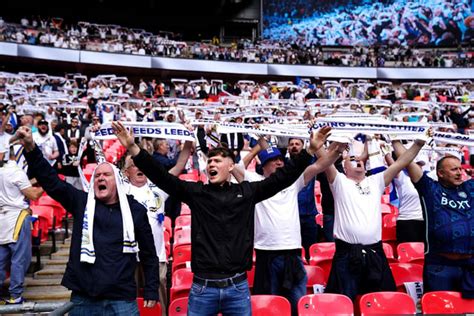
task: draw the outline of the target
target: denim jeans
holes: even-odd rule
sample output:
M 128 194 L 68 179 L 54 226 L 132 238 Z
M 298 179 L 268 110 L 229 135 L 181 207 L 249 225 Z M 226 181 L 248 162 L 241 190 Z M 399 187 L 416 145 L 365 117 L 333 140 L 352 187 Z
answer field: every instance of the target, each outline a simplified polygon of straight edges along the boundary
M 12 298 L 16 298 L 21 297 L 24 289 L 23 285 L 25 276 L 31 262 L 31 255 L 32 251 L 31 246 L 31 225 L 30 216 L 26 216 L 17 241 L 18 242 L 0 245 L 0 286 L 5 281 L 6 275 L 6 268 L 10 265 L 10 280 L 9 293 Z
M 223 288 L 212 287 L 198 284 L 193 282 L 189 296 L 188 307 L 188 316 L 207 316 L 216 315 L 220 312 L 224 316 L 251 316 L 251 306 L 250 293 L 247 280 L 243 281 Z
M 74 305 L 73 309 L 69 313 L 70 316 L 111 316 L 115 315 L 132 316 L 139 316 L 138 306 L 137 305 L 136 300 L 127 301 L 129 300 L 119 300 L 97 299 L 92 298 L 74 293 L 73 293 L 71 297 L 71 301 Z
M 464 298 L 474 298 L 474 271 L 467 268 L 462 268 L 461 266 L 447 265 L 439 263 L 428 263 L 425 262 L 423 273 L 423 279 L 424 293 L 435 291 L 457 291 L 462 293 Z M 467 265 L 472 266 L 474 265 L 474 259 L 464 260 Z
M 282 281 L 284 276 L 285 256 L 279 256 L 272 260 L 271 269 L 271 293 L 269 294 L 283 296 L 288 299 L 291 305 L 292 309 L 292 315 L 297 315 L 297 307 L 299 299 L 306 294 L 306 287 L 308 279 L 306 274 L 299 282 L 293 284 L 293 287 L 289 291 L 282 288 Z M 305 270 L 301 257 L 298 257 L 303 270 Z

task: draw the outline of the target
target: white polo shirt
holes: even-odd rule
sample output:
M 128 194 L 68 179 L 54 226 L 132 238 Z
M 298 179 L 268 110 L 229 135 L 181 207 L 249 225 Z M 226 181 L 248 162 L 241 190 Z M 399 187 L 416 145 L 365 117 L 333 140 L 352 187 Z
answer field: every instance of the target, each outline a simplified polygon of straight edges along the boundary
M 0 245 L 6 244 L 14 242 L 13 237 L 13 233 L 16 222 L 21 210 L 27 208 L 28 204 L 25 202 L 25 198 L 21 190 L 31 187 L 31 184 L 25 172 L 17 165 L 15 161 L 9 160 L 0 170 Z
M 301 238 L 298 203 L 298 193 L 304 186 L 304 177 L 302 174 L 292 185 L 276 194 L 268 199 L 256 204 L 255 209 L 255 221 L 254 248 L 262 250 L 284 250 L 301 248 Z M 245 170 L 245 180 L 252 182 L 264 180 L 266 178 L 254 172 L 250 172 Z
M 361 244 L 366 245 L 376 243 L 381 240 L 381 197 L 385 191 L 384 177 L 384 173 L 380 173 L 365 178 L 359 185 L 354 181 L 347 178 L 343 173 L 338 173 L 333 183 L 329 184 L 334 197 L 335 209 L 334 236 L 336 238 L 352 244 Z
M 160 262 L 167 262 L 164 240 L 164 223 L 159 223 L 158 218 L 159 214 L 164 214 L 165 202 L 169 196 L 169 195 L 160 189 L 155 185 L 149 181 L 147 184 L 141 187 L 137 187 L 131 184 L 129 186 L 129 194 L 133 195 L 135 199 L 144 206 L 147 210 L 148 219 L 152 230 L 156 252 Z

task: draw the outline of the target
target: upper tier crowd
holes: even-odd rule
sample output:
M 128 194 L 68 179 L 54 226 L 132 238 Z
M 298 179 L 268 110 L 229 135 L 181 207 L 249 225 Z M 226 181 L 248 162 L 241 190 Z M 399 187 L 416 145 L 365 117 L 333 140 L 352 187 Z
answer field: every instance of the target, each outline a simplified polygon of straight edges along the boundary
M 49 18 L 33 17 L 21 19 L 20 23 L 14 23 L 0 19 L 0 41 L 46 46 L 59 48 L 87 50 L 105 52 L 208 60 L 284 64 L 352 66 L 365 67 L 471 67 L 474 63 L 474 55 L 469 48 L 459 47 L 447 49 L 434 49 L 420 48 L 418 44 L 409 45 L 397 43 L 384 44 L 383 46 L 373 45 L 369 46 L 357 45 L 350 48 L 328 48 L 315 41 L 299 38 L 288 40 L 261 40 L 253 41 L 242 39 L 229 43 L 221 43 L 216 36 L 212 40 L 197 42 L 185 41 L 177 34 L 166 32 L 157 35 L 143 30 L 114 25 L 108 25 L 83 22 L 67 24 L 62 18 Z

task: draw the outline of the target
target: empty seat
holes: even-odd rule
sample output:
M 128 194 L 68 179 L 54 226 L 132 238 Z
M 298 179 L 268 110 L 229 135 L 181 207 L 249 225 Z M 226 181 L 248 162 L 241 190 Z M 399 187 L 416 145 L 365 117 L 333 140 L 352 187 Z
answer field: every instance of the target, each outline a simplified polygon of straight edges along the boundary
M 326 285 L 326 282 L 324 270 L 321 267 L 317 266 L 305 265 L 308 280 L 307 285 L 307 294 L 312 294 L 314 293 L 313 289 L 313 285 L 317 284 Z
M 386 257 L 389 263 L 395 263 L 399 261 L 395 258 L 392 246 L 389 244 L 384 242 L 383 245 L 383 249 Z
M 187 316 L 188 304 L 188 299 L 187 297 L 185 298 L 179 298 L 174 300 L 170 303 L 169 310 L 169 316 Z
M 335 250 L 335 242 L 324 242 L 322 243 L 316 243 L 310 246 L 310 265 L 316 265 L 320 267 L 324 270 L 324 278 L 327 283 L 332 264 L 332 260 L 334 256 Z
M 269 316 L 273 315 L 286 316 L 291 316 L 291 306 L 288 300 L 282 296 L 272 295 L 251 295 L 252 315 L 255 316 Z
M 420 242 L 403 242 L 405 243 L 400 243 L 397 247 L 398 258 L 400 263 L 415 263 L 423 265 L 424 263 L 424 243 Z
M 172 283 L 170 291 L 170 302 L 178 298 L 184 297 L 188 297 L 189 292 L 192 285 L 193 279 L 193 274 L 190 268 L 185 268 L 183 269 L 179 269 L 175 271 L 172 275 Z
M 465 299 L 461 297 L 461 293 L 457 292 L 449 291 L 437 291 L 424 294 L 421 301 L 423 314 L 453 314 L 474 313 L 474 300 L 470 299 Z
M 423 282 L 423 266 L 418 264 L 408 263 L 391 263 L 390 266 L 397 288 L 397 291 L 402 292 L 406 292 L 404 282 Z
M 191 230 L 189 229 L 180 229 L 182 230 L 175 231 L 174 235 L 173 252 L 175 248 L 181 245 L 184 245 L 191 244 Z
M 376 292 L 374 293 L 369 293 L 362 296 L 359 303 L 361 316 L 368 315 L 375 315 L 399 314 L 412 315 L 416 314 L 416 308 L 415 304 L 413 300 L 408 294 L 399 292 Z
M 173 249 L 173 251 L 172 273 L 173 273 L 178 269 L 185 268 L 190 264 L 191 258 L 191 247 L 190 243 L 185 245 L 181 245 Z
M 306 295 L 301 298 L 298 303 L 298 316 L 329 315 L 354 315 L 354 311 L 353 304 L 350 298 L 346 296 L 339 294 L 321 293 L 323 294 L 316 294 Z

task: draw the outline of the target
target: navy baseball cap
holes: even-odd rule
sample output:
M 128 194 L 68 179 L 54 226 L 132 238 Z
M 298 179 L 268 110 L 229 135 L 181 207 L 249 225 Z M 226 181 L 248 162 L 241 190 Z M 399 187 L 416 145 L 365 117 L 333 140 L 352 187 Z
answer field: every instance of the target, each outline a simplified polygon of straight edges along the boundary
M 259 152 L 258 157 L 260 161 L 262 166 L 264 166 L 267 161 L 273 159 L 277 157 L 279 157 L 283 158 L 281 152 L 275 147 L 268 147 L 268 148 Z

